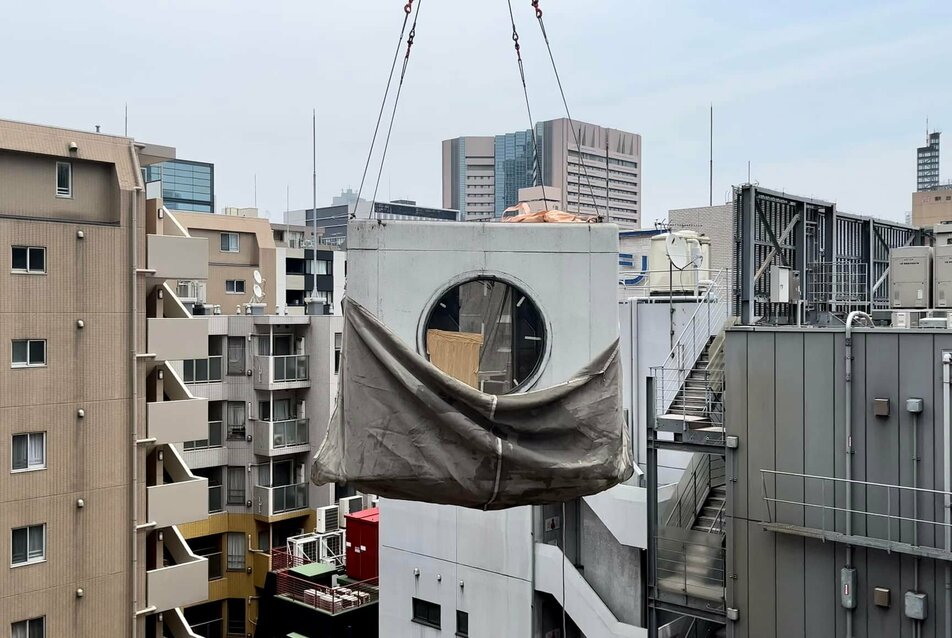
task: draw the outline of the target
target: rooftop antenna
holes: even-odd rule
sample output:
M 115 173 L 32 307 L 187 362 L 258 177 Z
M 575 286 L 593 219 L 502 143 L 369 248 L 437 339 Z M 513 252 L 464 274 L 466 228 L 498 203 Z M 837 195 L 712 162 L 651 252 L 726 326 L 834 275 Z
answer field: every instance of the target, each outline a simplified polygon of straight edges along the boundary
M 253 178 L 254 188 L 254 207 L 257 208 L 257 184 L 256 173 L 255 173 Z
M 124 108 L 124 135 L 128 138 L 128 104 L 126 101 Z
M 313 231 L 312 235 L 313 251 L 312 255 L 313 259 L 312 271 L 316 276 L 317 270 L 317 246 L 318 242 L 317 185 L 316 162 L 316 108 L 312 108 L 312 213 Z M 313 290 L 316 291 L 316 279 L 315 277 Z M 355 212 L 357 206 L 355 202 Z M 317 296 L 313 292 L 312 295 Z
M 747 165 L 747 183 L 749 184 L 751 181 L 751 164 L 750 160 L 748 160 Z
M 709 176 L 709 206 L 713 206 L 713 105 L 711 102 L 710 111 L 710 153 Z

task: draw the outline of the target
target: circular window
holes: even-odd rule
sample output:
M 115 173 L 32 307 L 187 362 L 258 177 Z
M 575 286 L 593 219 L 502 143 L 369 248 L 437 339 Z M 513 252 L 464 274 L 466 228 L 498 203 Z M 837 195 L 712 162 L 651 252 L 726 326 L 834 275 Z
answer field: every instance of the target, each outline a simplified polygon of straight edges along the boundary
M 478 278 L 453 287 L 438 300 L 427 319 L 424 337 L 427 358 L 443 372 L 485 393 L 502 394 L 513 392 L 535 376 L 543 359 L 546 343 L 545 325 L 541 313 L 533 301 L 518 288 L 495 278 Z

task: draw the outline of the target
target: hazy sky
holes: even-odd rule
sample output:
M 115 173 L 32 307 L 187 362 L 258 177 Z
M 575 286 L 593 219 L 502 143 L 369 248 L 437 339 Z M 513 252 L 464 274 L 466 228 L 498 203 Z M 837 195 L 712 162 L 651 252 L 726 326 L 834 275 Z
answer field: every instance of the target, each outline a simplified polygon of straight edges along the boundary
M 836 201 L 841 209 L 900 220 L 908 209 L 915 184 L 915 147 L 923 143 L 926 116 L 936 128 L 948 127 L 942 179 L 952 179 L 952 80 L 952 2 L 646 2 L 631 0 L 541 0 L 572 114 L 578 119 L 640 133 L 643 137 L 643 206 L 646 226 L 672 208 L 705 205 L 708 199 L 708 107 L 715 108 L 715 201 L 723 201 L 732 184 L 746 181 L 748 159 L 754 180 L 767 187 Z M 5 6 L 1 42 L 0 118 L 123 133 L 123 103 L 129 102 L 129 134 L 143 140 L 177 147 L 179 157 L 215 162 L 218 206 L 252 206 L 257 173 L 257 205 L 280 220 L 289 188 L 292 209 L 311 205 L 311 108 L 318 109 L 318 202 L 323 205 L 343 187 L 358 185 L 403 14 L 403 0 L 246 0 L 64 1 L 33 0 Z M 425 0 L 378 198 L 412 198 L 423 204 L 441 204 L 440 140 L 461 135 L 489 134 L 528 128 L 505 0 Z M 565 115 L 529 0 L 513 0 L 536 121 Z

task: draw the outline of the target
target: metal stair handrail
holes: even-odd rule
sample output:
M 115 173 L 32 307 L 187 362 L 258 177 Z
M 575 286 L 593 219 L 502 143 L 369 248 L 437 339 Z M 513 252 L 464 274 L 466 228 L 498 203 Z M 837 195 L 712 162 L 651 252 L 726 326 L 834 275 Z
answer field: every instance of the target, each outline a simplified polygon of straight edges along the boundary
M 689 320 L 681 331 L 661 365 L 651 367 L 652 376 L 656 377 L 656 415 L 662 415 L 667 413 L 695 364 L 703 353 L 711 337 L 722 331 L 729 314 L 729 286 L 730 282 L 729 269 L 722 269 L 716 273 L 713 279 L 697 299 L 697 305 Z

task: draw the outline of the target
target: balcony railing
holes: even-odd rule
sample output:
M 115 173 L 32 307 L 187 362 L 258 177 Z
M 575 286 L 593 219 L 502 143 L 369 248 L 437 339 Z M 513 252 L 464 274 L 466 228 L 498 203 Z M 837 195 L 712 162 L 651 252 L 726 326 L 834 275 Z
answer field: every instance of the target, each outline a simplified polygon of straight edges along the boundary
M 255 383 L 267 389 L 270 385 L 306 382 L 309 378 L 309 355 L 282 355 L 278 356 L 255 356 Z
M 298 484 L 270 487 L 255 485 L 255 513 L 268 516 L 301 509 L 308 507 L 308 484 L 303 482 Z
M 206 559 L 195 554 L 191 551 L 178 529 L 174 526 L 164 530 L 164 555 L 168 557 L 159 567 L 147 571 L 147 603 L 158 611 L 164 611 L 178 607 L 182 607 L 206 600 L 208 593 L 208 563 Z
M 200 554 L 204 558 L 208 560 L 208 580 L 210 581 L 220 579 L 224 577 L 223 560 L 223 556 L 222 551 L 210 554 Z
M 183 448 L 186 451 L 193 451 L 211 448 L 222 448 L 223 422 L 219 421 L 212 421 L 208 422 L 208 438 L 183 442 Z
M 255 424 L 254 447 L 254 452 L 259 455 L 286 454 L 301 451 L 293 448 L 309 445 L 308 419 L 292 419 L 279 421 L 259 421 Z
M 223 486 L 219 485 L 209 486 L 208 491 L 208 513 L 215 513 L 223 511 L 223 505 L 222 494 Z
M 283 596 L 320 610 L 333 614 L 353 609 L 367 604 L 376 603 L 379 597 L 378 583 L 376 579 L 335 587 L 329 587 L 298 577 L 287 571 L 277 574 L 276 587 L 276 595 Z
M 186 383 L 200 383 L 221 382 L 222 378 L 222 355 L 214 355 L 207 358 L 186 360 L 183 361 L 183 378 Z

